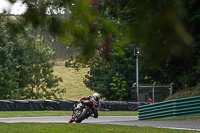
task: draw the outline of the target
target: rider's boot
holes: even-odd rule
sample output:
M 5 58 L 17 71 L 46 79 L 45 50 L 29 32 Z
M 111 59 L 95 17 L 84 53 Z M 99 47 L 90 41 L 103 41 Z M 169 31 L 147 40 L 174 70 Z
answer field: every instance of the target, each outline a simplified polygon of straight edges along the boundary
M 76 117 L 74 116 L 72 116 L 72 119 L 70 119 L 69 123 L 73 123 L 75 121 Z
M 70 119 L 69 123 L 73 123 L 73 121 L 74 120 Z

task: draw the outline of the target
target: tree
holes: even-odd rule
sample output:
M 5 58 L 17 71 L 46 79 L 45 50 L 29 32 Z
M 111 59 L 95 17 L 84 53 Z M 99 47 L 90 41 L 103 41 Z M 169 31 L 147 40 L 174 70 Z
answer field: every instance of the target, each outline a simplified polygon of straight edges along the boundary
M 1 20 L 0 25 L 0 76 L 0 90 L 1 92 L 0 97 L 1 99 L 12 98 L 15 93 L 16 88 L 18 88 L 18 83 L 17 85 L 16 79 L 18 79 L 18 73 L 16 70 L 16 66 L 18 66 L 18 60 L 20 60 L 20 57 L 21 51 L 19 47 L 19 43 L 18 43 L 16 38 L 12 38 L 7 32 L 6 28 L 4 24 L 3 25 Z M 15 42 L 17 43 L 14 43 Z M 18 54 L 20 55 L 17 55 Z
M 0 74 L 1 72 L 0 88 L 1 92 L 0 97 L 2 99 L 27 99 L 34 98 L 39 99 L 46 98 L 50 99 L 54 98 L 58 98 L 56 94 L 63 93 L 65 89 L 52 89 L 57 86 L 62 79 L 52 74 L 53 70 L 53 63 L 50 63 L 49 60 L 52 54 L 51 50 L 47 47 L 43 48 L 40 47 L 44 41 L 38 36 L 26 36 L 26 39 L 24 37 L 23 35 L 15 37 L 12 34 L 9 27 L 6 26 L 6 22 L 1 19 L 0 26 L 1 33 L 0 45 Z
M 117 50 L 118 56 L 112 56 L 117 51 L 110 50 L 111 60 L 108 65 L 104 65 L 108 71 L 104 73 L 105 68 L 99 67 L 102 64 L 97 62 L 95 67 L 91 67 L 89 79 L 91 83 L 85 82 L 87 86 L 93 90 L 101 92 L 106 99 L 110 99 L 115 96 L 114 100 L 120 100 L 124 98 L 116 98 L 117 92 L 118 92 L 122 95 L 128 93 L 132 84 L 127 84 L 129 89 L 125 89 L 124 93 L 122 91 L 127 81 L 134 81 L 134 78 L 125 80 L 126 75 L 118 71 L 116 64 L 121 63 L 116 61 L 116 59 L 121 57 L 121 61 L 125 59 L 124 56 L 119 55 L 120 52 L 126 56 L 127 51 L 119 50 L 131 44 L 132 46 L 132 51 L 129 56 L 133 58 L 133 51 L 134 47 L 140 47 L 142 50 L 142 54 L 140 60 L 140 83 L 169 83 L 174 82 L 174 90 L 182 89 L 194 86 L 198 84 L 199 68 L 199 59 L 197 59 L 199 51 L 194 42 L 195 42 L 188 29 L 186 21 L 194 17 L 196 21 L 197 19 L 195 15 L 190 18 L 187 18 L 187 8 L 183 8 L 185 3 L 190 9 L 198 2 L 184 2 L 178 1 L 174 2 L 168 1 L 136 1 L 120 1 L 116 0 L 115 2 L 105 1 L 101 1 L 101 12 L 106 19 L 111 19 L 119 29 L 119 34 L 115 36 L 111 49 Z M 106 78 L 108 83 L 101 79 L 101 77 L 109 77 Z M 189 24 L 193 26 L 191 31 L 195 32 L 194 24 Z M 113 93 L 108 93 L 114 90 L 117 90 Z M 123 66 L 128 66 L 125 62 Z M 107 90 L 108 94 L 106 97 L 105 95 Z M 117 41 L 118 45 L 114 45 Z M 104 55 L 100 57 L 104 59 Z M 115 63 L 115 67 L 111 66 Z M 120 34 L 123 36 L 120 39 Z M 95 62 L 91 65 L 94 66 Z M 113 80 L 107 80 L 112 78 Z M 99 78 L 99 80 L 94 80 Z M 122 69 L 123 65 L 121 65 Z
M 112 49 L 112 50 L 109 63 L 108 62 L 104 60 L 104 56 L 100 55 L 102 54 L 100 53 L 90 60 L 89 63 L 90 71 L 84 80 L 85 85 L 92 90 L 99 92 L 102 95 L 100 96 L 104 98 L 107 100 L 125 100 L 130 101 L 135 99 L 136 101 L 136 98 L 133 93 L 131 87 L 135 81 L 135 66 L 134 61 L 135 63 L 135 58 L 133 52 L 134 46 L 131 44 L 127 45 L 125 45 L 123 49 L 124 55 L 119 56 L 118 52 L 116 49 Z
M 164 0 L 160 1 L 138 1 L 140 0 L 128 1 L 130 0 L 120 1 L 116 0 L 116 2 L 103 1 L 103 8 L 102 12 L 109 18 L 115 21 L 121 27 L 124 38 L 128 40 L 138 47 L 142 48 L 142 53 L 140 61 L 140 65 L 143 69 L 140 71 L 146 75 L 140 77 L 140 81 L 147 76 L 149 80 L 145 81 L 147 83 L 152 82 L 163 83 L 167 83 L 174 82 L 175 88 L 181 88 L 194 86 L 198 81 L 196 70 L 192 66 L 196 66 L 196 52 L 199 53 L 196 45 L 196 41 L 190 31 L 195 31 L 193 26 L 192 30 L 190 30 L 191 24 L 187 23 L 192 19 L 189 19 L 197 16 L 187 15 L 189 10 L 196 9 L 194 5 L 199 2 L 193 1 L 194 2 L 178 1 L 168 1 Z M 127 39 L 126 35 L 130 36 Z
M 198 67 L 198 59 L 196 58 L 199 52 L 199 48 L 198 40 L 194 32 L 198 26 L 194 26 L 194 23 L 191 23 L 191 18 L 194 18 L 195 15 L 189 14 L 191 9 L 196 10 L 195 4 L 198 2 L 194 1 L 193 2 L 179 1 L 174 2 L 162 0 L 163 1 L 150 2 L 152 1 L 146 1 L 145 3 L 138 1 L 136 1 L 137 6 L 136 11 L 137 12 L 135 20 L 130 23 L 134 29 L 131 29 L 133 37 L 139 42 L 139 46 L 142 48 L 144 56 L 143 57 L 144 68 L 147 75 L 151 77 L 151 80 L 155 81 L 159 83 L 167 83 L 174 82 L 174 90 L 182 89 L 190 87 L 197 85 L 199 81 L 198 78 L 199 74 L 196 70 Z M 141 9 L 147 9 L 144 11 Z
M 105 85 L 110 87 L 105 87 L 108 91 L 105 97 L 109 97 L 111 90 L 120 91 L 120 89 L 113 89 L 120 86 L 122 90 L 123 86 L 128 83 L 123 82 L 126 77 L 120 72 L 116 71 L 115 66 L 117 66 L 115 60 L 126 54 L 124 48 L 129 47 L 130 43 L 134 47 L 140 47 L 143 52 L 141 56 L 142 64 L 142 70 L 139 70 L 145 74 L 140 76 L 140 81 L 145 81 L 144 77 L 148 77 L 145 82 L 151 83 L 149 82 L 165 83 L 174 82 L 175 88 L 181 88 L 194 86 L 199 82 L 198 78 L 199 74 L 199 53 L 198 30 L 198 8 L 194 5 L 199 3 L 195 0 L 190 2 L 178 0 L 177 1 L 167 0 L 146 1 L 136 0 L 131 1 L 129 0 L 120 1 L 122 0 L 108 1 L 104 0 L 100 1 L 96 0 L 89 1 L 91 0 L 58 1 L 49 2 L 47 1 L 29 1 L 25 0 L 24 3 L 28 4 L 28 9 L 24 16 L 26 20 L 25 22 L 31 21 L 36 27 L 39 25 L 44 25 L 54 33 L 58 34 L 64 44 L 71 45 L 79 48 L 81 53 L 86 60 L 90 59 L 96 54 L 99 56 L 94 59 L 94 63 L 97 58 L 102 62 L 97 62 L 95 65 L 103 63 L 106 67 L 101 70 L 108 69 L 110 72 L 101 73 L 106 77 L 112 79 Z M 55 15 L 51 14 L 53 16 L 50 17 L 46 15 L 47 10 L 51 5 L 66 9 L 66 17 L 61 18 Z M 116 52 L 121 56 L 114 56 Z M 102 83 L 98 83 L 100 88 L 103 82 Z M 92 76 L 95 77 L 93 73 L 91 69 Z M 124 99 L 119 97 L 114 99 Z M 120 82 L 116 80 L 120 78 Z M 35 13 L 32 11 L 38 11 Z M 97 65 L 94 70 L 97 69 Z M 118 83 L 122 85 L 117 85 Z M 93 90 L 96 85 L 94 85 Z

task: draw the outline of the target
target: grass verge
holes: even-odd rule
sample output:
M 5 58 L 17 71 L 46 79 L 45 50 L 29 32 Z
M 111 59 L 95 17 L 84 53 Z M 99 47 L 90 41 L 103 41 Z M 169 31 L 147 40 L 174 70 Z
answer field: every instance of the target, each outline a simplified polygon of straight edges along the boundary
M 83 79 L 89 70 L 89 68 L 82 68 L 78 71 L 77 71 L 73 68 L 67 68 L 64 66 L 54 66 L 54 75 L 55 75 L 62 78 L 63 80 L 63 82 L 60 82 L 59 88 L 66 88 L 66 93 L 62 95 L 62 98 L 65 100 L 78 100 L 82 98 L 93 94 L 93 91 L 92 91 L 85 86 L 83 82 Z
M 108 133 L 150 133 L 148 132 L 155 133 L 191 133 L 196 131 L 179 130 L 169 129 L 161 128 L 147 127 L 129 126 L 119 125 L 115 125 L 91 124 L 80 124 L 74 123 L 72 124 L 66 123 L 23 123 L 1 123 L 0 125 L 0 129 L 2 133 L 64 133 L 62 132 L 69 133 L 103 133 L 101 132 Z
M 11 117 L 34 117 L 51 116 L 70 116 L 72 115 L 72 111 L 0 111 L 0 118 Z M 138 112 L 136 111 L 98 111 L 100 117 L 101 116 L 137 116 L 138 114 Z
M 190 88 L 183 90 L 177 92 L 171 96 L 169 96 L 169 97 L 164 100 L 166 101 L 176 99 L 185 98 L 197 96 L 200 96 L 200 88 L 198 87 L 193 87 L 195 88 Z

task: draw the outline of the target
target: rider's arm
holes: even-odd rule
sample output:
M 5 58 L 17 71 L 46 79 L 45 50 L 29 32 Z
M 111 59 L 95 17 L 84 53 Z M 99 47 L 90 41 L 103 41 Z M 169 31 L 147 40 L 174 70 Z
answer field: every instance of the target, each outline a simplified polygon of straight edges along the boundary
M 80 99 L 78 103 L 79 103 L 84 100 L 89 100 L 90 97 L 88 96 L 89 97 L 84 97 Z

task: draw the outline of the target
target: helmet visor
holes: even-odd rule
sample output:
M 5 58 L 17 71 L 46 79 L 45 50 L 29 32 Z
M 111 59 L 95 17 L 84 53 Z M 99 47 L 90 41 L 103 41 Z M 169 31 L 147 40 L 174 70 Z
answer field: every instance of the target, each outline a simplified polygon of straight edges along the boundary
M 97 97 L 94 97 L 95 102 L 96 101 L 99 101 L 99 97 L 95 96 Z

